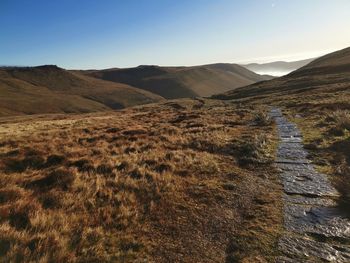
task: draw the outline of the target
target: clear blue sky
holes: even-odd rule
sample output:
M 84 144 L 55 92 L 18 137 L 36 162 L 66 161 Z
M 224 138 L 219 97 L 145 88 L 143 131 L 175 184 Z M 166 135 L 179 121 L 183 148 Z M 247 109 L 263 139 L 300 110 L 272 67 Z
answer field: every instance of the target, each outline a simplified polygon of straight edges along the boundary
M 191 65 L 218 62 L 234 62 L 271 61 L 279 59 L 293 60 L 315 56 L 350 46 L 350 0 L 174 0 L 29 0 L 0 0 L 0 65 L 28 65 L 55 64 L 67 68 L 100 68 L 136 66 L 140 64 L 179 65 Z

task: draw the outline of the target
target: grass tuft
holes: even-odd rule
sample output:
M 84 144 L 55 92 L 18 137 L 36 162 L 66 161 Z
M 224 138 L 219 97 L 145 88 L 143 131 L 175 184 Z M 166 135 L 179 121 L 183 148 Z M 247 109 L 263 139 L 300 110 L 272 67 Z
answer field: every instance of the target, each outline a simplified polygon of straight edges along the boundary
M 32 188 L 43 191 L 44 190 L 49 190 L 57 187 L 66 190 L 71 186 L 74 181 L 74 177 L 73 173 L 68 170 L 64 169 L 58 169 L 53 171 L 52 171 L 47 175 L 38 179 L 35 179 L 25 184 L 27 188 Z
M 268 126 L 272 124 L 273 122 L 271 118 L 266 111 L 261 110 L 256 113 L 255 112 L 254 121 L 255 123 L 260 126 Z
M 268 137 L 265 135 L 256 135 L 251 138 L 246 138 L 246 140 L 242 142 L 234 142 L 234 147 L 237 151 L 236 152 L 240 165 L 253 165 L 270 164 L 273 160 L 269 153 L 269 149 L 268 144 L 269 146 Z

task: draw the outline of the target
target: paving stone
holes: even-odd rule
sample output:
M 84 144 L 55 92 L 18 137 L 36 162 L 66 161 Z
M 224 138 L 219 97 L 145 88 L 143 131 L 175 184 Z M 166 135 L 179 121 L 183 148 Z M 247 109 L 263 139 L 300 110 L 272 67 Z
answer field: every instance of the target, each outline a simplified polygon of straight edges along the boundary
M 333 198 L 339 196 L 339 194 L 329 181 L 327 175 L 317 172 L 311 162 L 307 159 L 308 155 L 308 151 L 303 147 L 302 135 L 295 124 L 290 122 L 284 117 L 279 109 L 275 108 L 271 110 L 270 116 L 276 121 L 280 139 L 280 144 L 277 150 L 276 166 L 280 172 L 281 179 L 285 193 L 283 197 L 284 205 L 284 223 L 285 231 L 279 242 L 279 247 L 284 256 L 278 258 L 276 262 L 287 263 L 310 262 L 350 262 L 350 220 L 342 215 L 341 211 L 339 211 Z
M 315 206 L 311 205 L 309 206 L 294 204 L 287 203 L 285 206 L 284 220 L 286 229 L 289 231 L 295 232 L 301 234 L 314 234 L 321 235 L 325 237 L 338 238 L 350 239 L 350 221 L 345 218 L 341 216 L 336 207 L 319 206 Z
M 350 250 L 348 246 L 331 245 L 326 243 L 320 242 L 315 241 L 311 239 L 294 237 L 288 236 L 284 236 L 279 241 L 279 246 L 282 251 L 283 252 L 290 257 L 299 258 L 300 261 L 295 261 L 298 262 L 321 262 L 321 260 L 329 262 L 350 263 Z M 292 261 L 290 262 L 296 262 Z
M 325 175 L 317 173 L 312 170 L 300 170 L 298 171 L 283 171 L 281 174 L 282 181 L 284 188 L 284 192 L 291 194 L 298 194 L 308 196 L 334 196 L 334 197 L 338 196 L 338 192 L 334 188 L 333 186 L 329 184 Z

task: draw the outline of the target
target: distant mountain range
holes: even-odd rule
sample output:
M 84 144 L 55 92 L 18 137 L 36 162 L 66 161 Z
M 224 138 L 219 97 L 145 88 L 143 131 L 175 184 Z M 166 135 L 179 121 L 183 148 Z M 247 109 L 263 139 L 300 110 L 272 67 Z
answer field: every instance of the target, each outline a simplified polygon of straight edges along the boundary
M 260 81 L 271 79 L 272 77 L 259 75 L 235 64 L 214 64 L 194 67 L 174 67 L 140 66 L 135 68 L 79 71 L 80 70 L 70 71 L 51 65 L 35 67 L 0 67 L 0 116 L 28 114 L 63 113 L 79 113 L 120 109 L 131 106 L 162 101 L 162 100 L 188 97 L 207 96 L 224 92 Z
M 148 91 L 161 96 L 167 99 L 172 99 L 190 97 L 209 96 L 261 81 L 271 79 L 271 76 L 265 76 L 257 74 L 247 69 L 236 64 L 216 64 L 188 67 L 170 67 L 148 66 L 141 66 L 134 68 L 119 69 L 117 68 L 103 70 L 89 71 L 82 71 L 80 72 L 89 76 L 119 83 L 122 83 Z
M 131 106 L 163 101 L 169 99 L 203 97 L 209 97 L 220 93 L 217 97 L 232 98 L 243 97 L 249 94 L 259 95 L 283 91 L 319 84 L 326 78 L 320 74 L 328 74 L 333 71 L 337 73 L 349 67 L 349 48 L 317 59 L 312 59 L 290 62 L 274 62 L 262 64 L 253 63 L 241 66 L 236 64 L 222 63 L 188 67 L 165 67 L 146 65 L 130 68 L 114 68 L 102 70 L 67 70 L 51 65 L 32 67 L 0 67 L 0 116 L 28 114 L 64 113 L 80 113 L 120 109 Z M 280 78 L 275 78 L 265 74 L 278 75 L 283 74 L 294 71 Z
M 278 76 L 282 76 L 290 73 L 291 72 L 296 70 L 308 64 L 314 60 L 316 59 L 314 58 L 310 58 L 312 59 L 308 59 L 290 62 L 280 61 L 258 64 L 260 63 L 253 63 L 247 64 L 242 66 L 258 74 L 267 75 Z

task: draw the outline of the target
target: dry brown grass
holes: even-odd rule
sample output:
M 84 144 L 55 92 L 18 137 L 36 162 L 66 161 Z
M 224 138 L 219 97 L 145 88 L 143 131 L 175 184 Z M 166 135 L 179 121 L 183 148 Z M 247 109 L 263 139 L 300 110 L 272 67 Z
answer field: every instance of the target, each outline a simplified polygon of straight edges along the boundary
M 312 154 L 311 156 L 321 171 L 327 172 L 342 196 L 339 200 L 339 204 L 344 207 L 344 211 L 350 216 L 348 209 L 350 202 L 350 114 L 348 109 L 350 109 L 350 104 L 338 103 L 342 100 L 337 96 L 332 96 L 327 98 L 326 102 L 327 106 L 325 108 L 322 102 L 318 105 L 316 105 L 307 112 L 303 112 L 303 121 L 297 120 L 299 124 L 306 136 L 306 145 Z M 300 111 L 298 107 L 290 109 L 292 115 Z
M 332 134 L 336 136 L 342 136 L 348 131 L 350 131 L 350 111 L 345 110 L 338 110 L 336 111 L 329 112 L 328 111 L 327 116 L 324 120 L 323 124 L 327 126 L 328 125 L 332 125 L 331 129 L 329 130 L 330 134 Z
M 198 100 L 182 100 L 163 104 L 138 107 L 117 112 L 89 115 L 32 117 L 17 119 L 3 119 L 0 131 L 0 258 L 4 261 L 51 262 L 255 262 L 273 261 L 281 220 L 280 187 L 275 171 L 267 160 L 272 154 L 275 142 L 274 129 L 270 122 L 262 126 L 255 123 L 256 110 L 222 102 Z M 247 155 L 246 163 L 242 164 L 241 159 Z M 251 140 L 252 146 L 244 145 Z
M 268 111 L 266 109 L 264 110 L 260 110 L 255 114 L 255 118 L 254 120 L 258 125 L 265 126 L 271 125 L 273 121 L 272 122 L 272 118 L 268 115 Z

